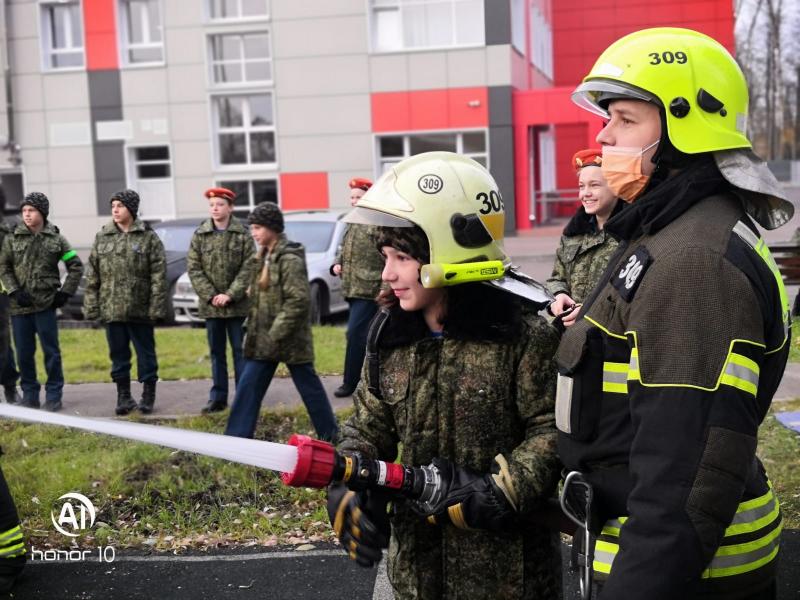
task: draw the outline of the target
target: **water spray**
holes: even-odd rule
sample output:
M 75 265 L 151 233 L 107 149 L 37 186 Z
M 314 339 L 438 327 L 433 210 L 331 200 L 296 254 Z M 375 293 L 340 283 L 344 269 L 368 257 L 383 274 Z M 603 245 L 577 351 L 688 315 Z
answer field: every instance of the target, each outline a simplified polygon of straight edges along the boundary
M 323 488 L 333 482 L 341 482 L 354 490 L 379 489 L 424 503 L 436 503 L 441 493 L 441 480 L 438 470 L 433 466 L 411 467 L 363 457 L 357 453 L 350 455 L 340 455 L 330 443 L 294 433 L 286 444 L 160 426 L 114 420 L 94 419 L 52 413 L 0 403 L 0 416 L 31 423 L 55 425 L 109 435 L 130 440 L 158 445 L 279 472 L 284 484 L 295 487 Z

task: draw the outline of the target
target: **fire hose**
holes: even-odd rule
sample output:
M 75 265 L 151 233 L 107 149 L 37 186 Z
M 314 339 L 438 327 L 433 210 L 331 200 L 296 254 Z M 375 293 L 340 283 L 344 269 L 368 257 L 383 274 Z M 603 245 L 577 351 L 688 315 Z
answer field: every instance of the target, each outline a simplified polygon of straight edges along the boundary
M 0 403 L 0 416 L 26 422 L 55 425 L 109 435 L 130 440 L 154 444 L 238 463 L 281 472 L 282 483 L 295 487 L 325 488 L 332 483 L 343 483 L 352 490 L 382 490 L 394 496 L 416 501 L 424 510 L 440 502 L 443 491 L 442 479 L 438 469 L 433 465 L 415 467 L 367 458 L 357 453 L 345 455 L 338 453 L 332 444 L 303 435 L 293 434 L 285 444 L 133 422 L 79 417 L 47 412 Z M 524 520 L 570 533 L 574 530 L 559 508 L 556 500 Z

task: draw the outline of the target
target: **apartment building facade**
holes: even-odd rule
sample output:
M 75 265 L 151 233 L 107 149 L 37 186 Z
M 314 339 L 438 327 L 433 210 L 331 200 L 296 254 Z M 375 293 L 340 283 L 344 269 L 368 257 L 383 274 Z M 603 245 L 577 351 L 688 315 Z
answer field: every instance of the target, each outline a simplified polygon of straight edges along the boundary
M 539 217 L 534 201 L 538 190 L 555 189 L 567 180 L 563 157 L 590 141 L 600 124 L 570 106 L 567 92 L 606 44 L 628 31 L 655 24 L 690 25 L 719 37 L 718 27 L 732 46 L 732 11 L 729 0 L 711 2 L 596 0 L 590 9 L 553 0 L 3 0 L 0 48 L 4 64 L 0 89 L 0 178 L 10 207 L 29 191 L 40 190 L 52 198 L 51 217 L 78 247 L 90 244 L 95 231 L 108 219 L 110 194 L 128 186 L 140 191 L 142 217 L 152 220 L 205 215 L 204 189 L 216 184 L 237 190 L 237 209 L 242 215 L 260 201 L 276 201 L 286 210 L 347 206 L 346 180 L 354 176 L 375 177 L 404 157 L 428 150 L 450 150 L 467 154 L 490 168 L 500 185 L 508 210 L 507 230 L 529 228 Z M 649 10 L 630 13 L 640 4 Z

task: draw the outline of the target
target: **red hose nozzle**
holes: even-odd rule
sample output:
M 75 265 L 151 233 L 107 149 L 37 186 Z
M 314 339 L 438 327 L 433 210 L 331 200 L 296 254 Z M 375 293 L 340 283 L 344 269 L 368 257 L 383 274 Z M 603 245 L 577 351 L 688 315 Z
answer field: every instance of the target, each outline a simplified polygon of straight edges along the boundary
M 297 446 L 297 462 L 294 470 L 290 473 L 283 472 L 281 477 L 284 484 L 296 487 L 324 488 L 332 481 L 336 457 L 334 446 L 327 442 L 317 440 L 305 435 L 292 434 L 287 444 Z

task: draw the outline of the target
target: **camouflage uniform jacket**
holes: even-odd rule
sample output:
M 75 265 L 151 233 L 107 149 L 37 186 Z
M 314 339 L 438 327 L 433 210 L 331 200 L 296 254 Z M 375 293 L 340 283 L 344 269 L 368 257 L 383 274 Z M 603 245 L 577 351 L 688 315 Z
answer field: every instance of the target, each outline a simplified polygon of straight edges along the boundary
M 141 220 L 136 219 L 127 233 L 123 232 L 112 222 L 105 225 L 96 235 L 89 258 L 84 299 L 84 311 L 86 318 L 103 322 L 154 322 L 166 318 L 167 303 L 166 262 L 164 247 L 158 235 Z
M 247 229 L 239 220 L 232 216 L 226 231 L 215 231 L 212 218 L 204 221 L 193 235 L 187 259 L 187 269 L 193 287 L 199 298 L 199 315 L 204 318 L 226 318 L 247 316 L 249 303 L 246 292 L 251 279 L 255 247 Z M 210 302 L 213 297 L 221 293 L 227 294 L 232 300 L 226 307 L 215 307 Z
M 11 305 L 11 315 L 17 315 L 35 313 L 51 307 L 57 290 L 73 296 L 77 289 L 83 270 L 82 262 L 64 236 L 60 234 L 58 228 L 49 222 L 45 222 L 43 229 L 34 235 L 22 222 L 10 234 L 5 236 L 0 255 L 0 280 L 6 292 L 11 293 L 21 288 L 27 291 L 33 298 L 33 307 L 19 307 L 13 299 Z M 62 259 L 65 263 L 67 276 L 62 287 L 60 280 L 59 263 Z
M 482 339 L 433 338 L 418 315 L 415 325 L 395 308 L 379 343 L 381 400 L 368 391 L 368 362 L 354 396 L 355 413 L 344 425 L 339 449 L 391 461 L 397 457 L 398 445 L 402 445 L 401 463 L 420 466 L 439 456 L 484 474 L 489 471 L 498 452 L 508 460 L 522 515 L 530 512 L 555 490 L 559 466 L 555 448 L 554 407 L 556 334 L 538 315 L 525 316 L 518 325 L 518 333 L 507 342 L 488 342 Z M 496 532 L 459 529 L 451 525 L 431 526 L 401 503 L 393 514 L 388 569 L 397 600 L 447 598 L 493 599 L 534 599 L 559 597 L 560 575 L 556 570 L 550 533 L 527 523 L 512 531 Z
M 545 285 L 553 295 L 566 292 L 576 303 L 582 303 L 592 291 L 606 269 L 611 257 L 620 244 L 604 229 L 598 231 L 595 218 L 586 214 L 582 206 L 565 228 L 560 241 L 552 274 Z
M 304 247 L 300 244 L 288 240 L 283 234 L 265 258 L 260 253 L 253 259 L 254 267 L 249 293 L 251 302 L 246 323 L 246 334 L 243 346 L 244 357 L 250 359 L 297 364 L 312 362 L 314 357 L 310 321 L 310 293 Z M 268 265 L 268 286 L 262 290 L 259 282 L 264 264 Z
M 376 246 L 375 227 L 357 224 L 349 224 L 344 235 L 341 248 L 335 262 L 342 265 L 342 293 L 345 298 L 357 298 L 374 300 L 380 290 L 381 284 L 381 274 L 384 267 L 384 261 Z

